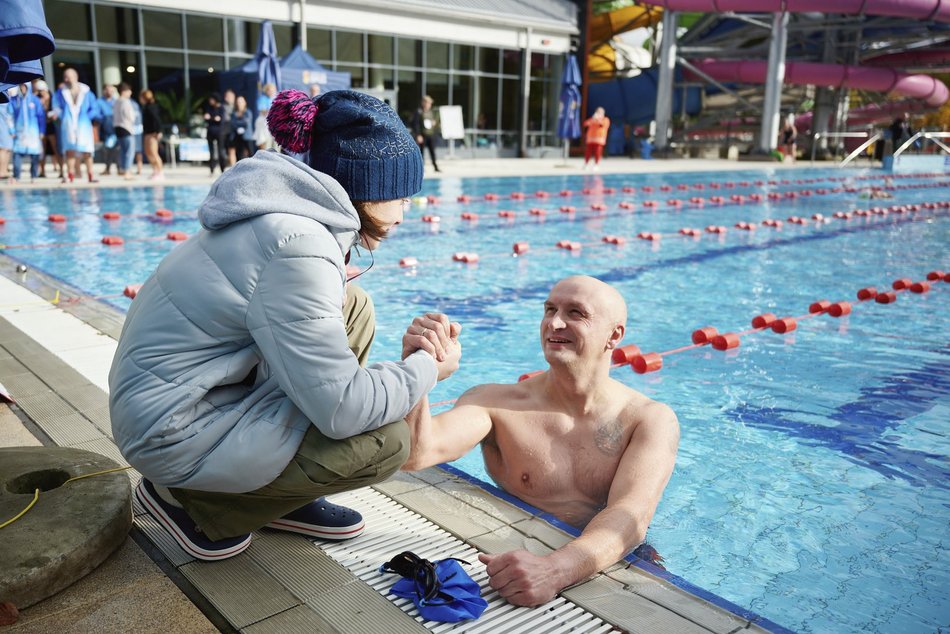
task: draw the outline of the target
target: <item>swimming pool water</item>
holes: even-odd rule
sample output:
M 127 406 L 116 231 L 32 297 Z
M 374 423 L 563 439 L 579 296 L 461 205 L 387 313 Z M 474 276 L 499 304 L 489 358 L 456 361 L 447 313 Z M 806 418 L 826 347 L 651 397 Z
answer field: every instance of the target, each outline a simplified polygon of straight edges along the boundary
M 683 432 L 677 466 L 647 536 L 670 572 L 793 630 L 805 632 L 933 631 L 950 626 L 950 559 L 947 555 L 950 520 L 950 440 L 950 342 L 947 338 L 950 286 L 936 284 L 929 294 L 900 293 L 896 304 L 855 303 L 852 315 L 839 320 L 824 316 L 799 321 L 799 328 L 786 336 L 766 331 L 743 336 L 740 348 L 723 353 L 705 347 L 665 357 L 662 371 L 638 376 L 626 366 L 612 371 L 614 378 L 674 407 Z M 793 171 L 471 179 L 427 182 L 424 193 L 440 197 L 439 204 L 415 211 L 376 255 L 375 269 L 358 279 L 376 302 L 379 325 L 374 359 L 397 357 L 403 331 L 415 314 L 438 309 L 464 324 L 462 369 L 432 393 L 433 401 L 450 400 L 477 383 L 514 381 L 523 372 L 545 368 L 538 333 L 542 302 L 553 283 L 568 274 L 591 274 L 616 286 L 628 301 L 630 316 L 626 340 L 648 351 L 665 351 L 688 344 L 693 329 L 715 325 L 721 332 L 745 330 L 756 314 L 803 315 L 814 300 L 852 300 L 863 286 L 888 287 L 895 277 L 922 279 L 929 270 L 949 268 L 950 223 L 945 209 L 758 230 L 738 231 L 733 223 L 883 206 L 950 200 L 950 178 L 895 178 L 894 200 L 868 201 L 848 191 L 735 205 L 668 208 L 669 198 L 795 191 L 882 184 L 880 172 L 799 169 Z M 201 187 L 142 188 L 4 193 L 3 252 L 124 309 L 130 300 L 117 296 L 127 284 L 142 282 L 175 242 L 128 240 L 198 230 L 193 211 L 208 191 Z M 103 210 L 145 215 L 165 207 L 178 213 L 170 222 L 133 216 L 113 223 L 100 219 Z M 729 226 L 725 236 L 674 237 L 680 227 Z M 705 190 L 643 193 L 642 187 L 705 183 Z M 487 478 L 475 452 L 457 463 L 467 472 Z M 482 260 L 476 266 L 451 261 L 457 251 L 477 252 Z M 564 238 L 585 244 L 578 254 L 551 247 Z M 514 241 L 528 241 L 532 250 L 519 258 L 509 255 Z M 17 248 L 18 244 L 89 242 L 69 247 Z M 106 234 L 127 238 L 122 248 L 99 245 Z M 622 247 L 599 242 L 606 233 L 630 238 Z M 579 195 L 584 188 L 616 187 L 616 194 Z M 665 233 L 658 243 L 635 239 L 640 231 Z M 65 213 L 65 227 L 46 222 L 47 213 Z M 420 266 L 404 270 L 397 265 L 403 257 L 417 257 Z M 711 191 L 710 184 L 744 181 L 749 185 Z M 439 214 L 441 223 L 421 223 L 420 214 Z M 621 199 L 638 203 L 635 212 L 617 208 Z M 463 210 L 481 215 L 477 222 L 459 220 Z M 513 220 L 496 217 L 500 208 L 517 211 Z M 511 191 L 528 192 L 524 201 L 506 199 Z M 847 182 L 796 182 L 844 176 Z M 544 219 L 527 213 L 532 206 L 547 210 Z M 576 215 L 557 211 L 564 203 L 576 206 Z M 590 203 L 606 203 L 604 213 L 590 212 Z M 565 187 L 578 193 L 564 200 L 556 194 Z M 550 199 L 534 199 L 536 189 L 554 193 Z M 500 193 L 502 201 L 484 201 L 486 192 Z M 462 192 L 474 197 L 468 204 L 454 202 Z M 644 200 L 659 201 L 658 209 L 643 208 Z

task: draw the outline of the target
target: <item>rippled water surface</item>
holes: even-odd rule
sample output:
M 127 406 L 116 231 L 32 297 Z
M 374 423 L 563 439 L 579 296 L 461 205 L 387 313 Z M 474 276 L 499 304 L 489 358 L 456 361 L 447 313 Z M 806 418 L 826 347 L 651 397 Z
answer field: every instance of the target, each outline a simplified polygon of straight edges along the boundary
M 898 293 L 896 304 L 856 303 L 850 317 L 803 319 L 792 334 L 765 331 L 744 336 L 740 348 L 723 353 L 705 347 L 665 357 L 662 371 L 639 376 L 626 367 L 612 371 L 618 380 L 674 407 L 683 431 L 676 469 L 648 534 L 672 573 L 796 632 L 931 632 L 950 627 L 950 603 L 948 422 L 950 418 L 950 285 L 936 282 L 929 294 Z M 473 384 L 514 381 L 521 373 L 546 367 L 537 342 L 542 301 L 553 283 L 568 274 L 590 274 L 616 285 L 631 308 L 627 339 L 647 351 L 666 351 L 688 344 L 693 329 L 715 325 L 721 332 L 746 330 L 757 313 L 802 316 L 814 300 L 853 300 L 859 287 L 888 287 L 895 278 L 923 279 L 933 269 L 949 269 L 950 224 L 945 207 L 900 213 L 742 231 L 733 224 L 858 209 L 950 201 L 950 178 L 896 178 L 891 200 L 867 201 L 865 188 L 884 184 L 879 172 L 798 169 L 794 171 L 473 179 L 427 182 L 424 193 L 440 197 L 439 204 L 416 209 L 377 255 L 374 269 L 359 280 L 375 299 L 379 324 L 374 359 L 397 357 L 402 332 L 416 313 L 440 309 L 465 325 L 463 369 L 433 392 L 433 401 L 453 399 Z M 170 231 L 196 232 L 194 213 L 208 188 L 169 187 L 4 193 L 0 239 L 5 253 L 124 309 L 123 287 L 143 280 L 175 243 L 162 238 Z M 680 227 L 729 226 L 724 235 L 678 236 Z M 477 451 L 458 462 L 458 467 L 486 479 Z M 478 252 L 477 265 L 452 262 L 453 252 Z M 509 254 L 514 241 L 527 241 L 532 250 L 517 259 Z M 102 235 L 120 235 L 127 241 L 121 248 L 100 245 Z M 579 253 L 552 248 L 560 239 L 582 242 Z M 764 200 L 728 205 L 732 195 L 762 194 Z M 629 238 L 620 247 L 600 242 L 607 233 Z M 420 266 L 409 271 L 397 265 L 403 257 L 416 257 Z M 637 240 L 643 231 L 663 233 L 660 241 Z M 65 225 L 46 222 L 48 213 L 64 213 Z M 120 222 L 102 220 L 104 210 L 123 213 Z M 176 213 L 170 221 L 151 214 L 161 207 Z M 422 223 L 420 214 L 440 215 L 440 223 Z M 479 214 L 477 222 L 460 220 L 462 211 Z M 687 203 L 693 195 L 706 199 L 703 208 Z M 498 218 L 498 210 L 515 210 L 515 218 Z M 527 200 L 510 200 L 513 191 L 527 192 Z M 709 204 L 714 195 L 724 196 L 727 205 Z M 620 201 L 634 202 L 635 211 L 618 208 Z M 667 204 L 672 197 L 685 202 L 679 210 Z M 472 195 L 472 203 L 455 202 L 461 193 Z M 563 204 L 576 207 L 574 215 L 558 211 Z M 528 213 L 533 206 L 547 210 L 544 217 Z M 499 193 L 500 201 L 484 201 L 485 193 Z M 562 188 L 576 191 L 570 198 L 556 195 Z M 552 193 L 550 198 L 535 198 L 538 189 Z

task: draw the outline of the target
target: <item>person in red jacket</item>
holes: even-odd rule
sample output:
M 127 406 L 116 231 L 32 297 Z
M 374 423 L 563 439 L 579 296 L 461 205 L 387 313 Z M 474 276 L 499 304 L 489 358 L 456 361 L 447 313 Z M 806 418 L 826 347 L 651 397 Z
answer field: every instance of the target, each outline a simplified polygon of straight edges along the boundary
M 585 157 L 584 170 L 588 169 L 590 160 L 593 155 L 594 158 L 594 171 L 598 170 L 604 147 L 606 144 L 608 131 L 610 124 L 610 119 L 606 117 L 604 108 L 598 107 L 592 116 L 583 122 L 583 126 L 586 130 L 585 141 Z

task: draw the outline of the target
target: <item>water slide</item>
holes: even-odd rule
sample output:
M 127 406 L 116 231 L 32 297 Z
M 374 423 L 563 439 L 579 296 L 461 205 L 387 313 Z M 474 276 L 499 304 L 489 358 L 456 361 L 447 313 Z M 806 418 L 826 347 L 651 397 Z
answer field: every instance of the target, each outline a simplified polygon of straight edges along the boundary
M 910 18 L 926 21 L 950 22 L 950 3 L 943 0 L 642 0 L 642 3 L 677 11 L 767 13 L 772 13 L 784 11 L 794 13 L 830 13 L 850 15 L 867 15 Z
M 927 75 L 910 75 L 875 66 L 865 67 L 803 62 L 790 62 L 786 64 L 785 82 L 790 83 L 834 87 L 854 88 L 877 92 L 898 94 L 909 98 L 906 102 L 884 104 L 853 109 L 848 119 L 853 123 L 865 123 L 890 116 L 897 112 L 940 108 L 950 97 L 950 92 L 944 83 Z M 950 22 L 950 1 L 940 0 L 642 0 L 646 4 L 662 7 L 666 10 L 716 12 L 812 12 L 854 15 L 870 15 L 918 19 L 924 21 Z M 707 60 L 693 63 L 716 80 L 749 83 L 765 83 L 768 61 Z M 811 113 L 796 120 L 801 129 L 807 129 L 811 122 Z M 918 60 L 907 55 L 907 61 Z

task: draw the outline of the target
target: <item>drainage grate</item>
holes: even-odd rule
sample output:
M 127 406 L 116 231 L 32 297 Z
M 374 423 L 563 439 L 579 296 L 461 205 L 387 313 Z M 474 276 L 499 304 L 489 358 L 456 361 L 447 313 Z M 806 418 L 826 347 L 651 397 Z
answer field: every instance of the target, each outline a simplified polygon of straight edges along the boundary
M 562 597 L 557 597 L 542 608 L 523 608 L 509 604 L 488 586 L 488 577 L 484 564 L 478 561 L 478 551 L 428 520 L 375 490 L 367 488 L 333 496 L 333 502 L 357 507 L 372 530 L 353 540 L 329 544 L 322 542 L 317 544 L 325 553 L 379 593 L 392 599 L 394 604 L 433 632 L 489 633 L 494 634 L 528 632 L 532 634 L 553 634 L 565 632 L 601 633 L 617 631 L 615 627 Z M 430 560 L 456 557 L 472 564 L 463 567 L 479 585 L 489 607 L 478 620 L 452 624 L 422 620 L 412 602 L 389 594 L 389 588 L 399 579 L 398 575 L 378 572 L 379 566 L 406 549 Z

